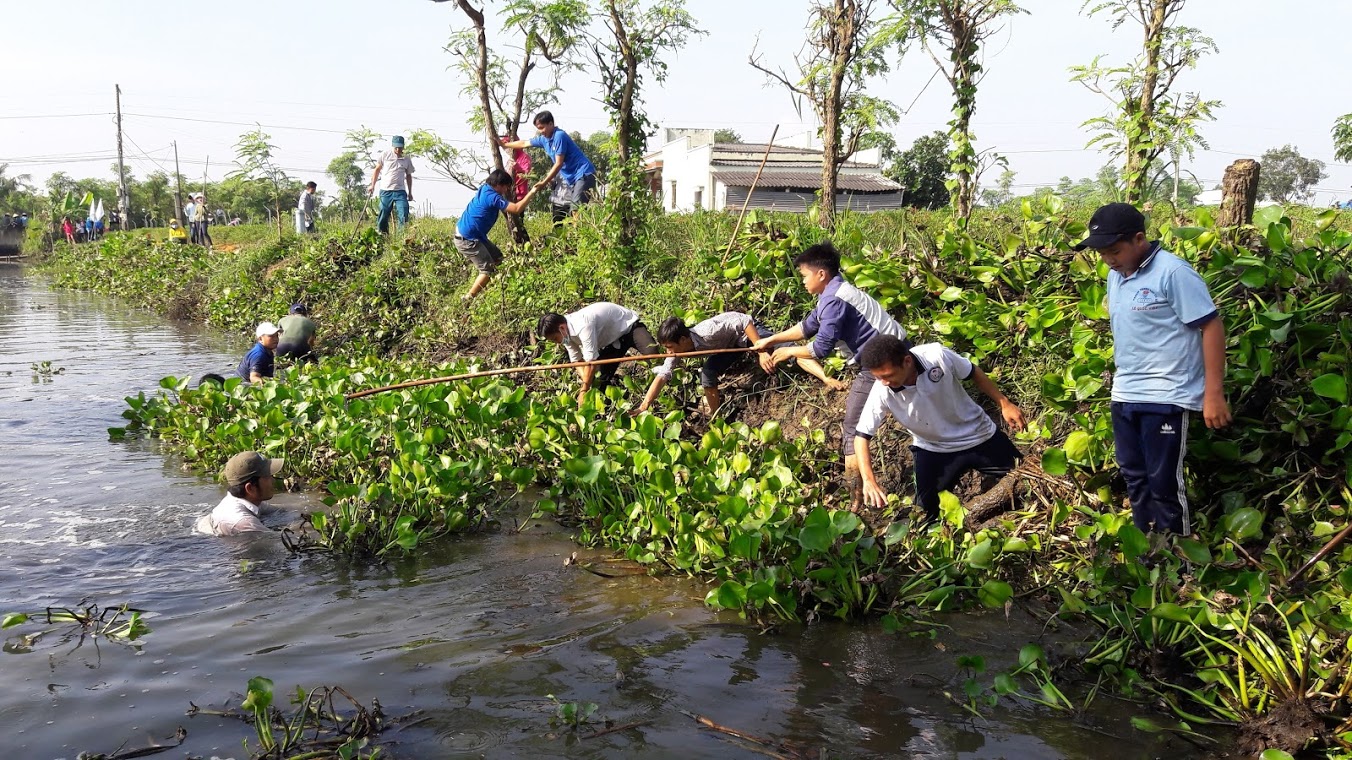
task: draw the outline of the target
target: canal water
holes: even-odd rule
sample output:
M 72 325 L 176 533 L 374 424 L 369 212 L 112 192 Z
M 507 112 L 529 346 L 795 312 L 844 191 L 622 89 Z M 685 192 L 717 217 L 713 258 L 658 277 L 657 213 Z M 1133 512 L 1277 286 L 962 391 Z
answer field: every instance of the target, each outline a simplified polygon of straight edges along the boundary
M 1155 736 L 1133 731 L 1128 719 L 1144 709 L 1101 697 L 1087 715 L 1074 718 L 1006 701 L 977 718 L 947 695 L 961 696 L 958 654 L 982 655 L 991 666 L 1008 666 L 1022 644 L 1038 639 L 1043 624 L 1022 612 L 949 616 L 933 637 L 886 634 L 877 624 L 789 626 L 768 633 L 702 606 L 705 587 L 694 580 L 635 576 L 602 578 L 564 562 L 577 548 L 564 530 L 547 522 L 527 530 L 451 539 L 385 566 L 287 554 L 274 532 L 239 541 L 194 535 L 193 522 L 220 500 L 221 487 L 144 441 L 110 442 L 106 428 L 120 425 L 124 396 L 154 391 L 161 376 L 229 370 L 248 346 L 240 339 L 165 320 L 86 292 L 54 291 L 17 264 L 0 265 L 0 612 L 40 612 L 50 606 L 144 609 L 151 631 L 135 646 L 77 636 L 61 625 L 28 646 L 23 638 L 48 627 L 32 622 L 0 632 L 0 724 L 5 758 L 74 758 L 81 752 L 115 753 L 188 730 L 184 744 L 157 757 L 238 757 L 251 727 L 231 718 L 185 714 L 190 706 L 237 706 L 251 676 L 273 678 L 281 706 L 296 686 L 340 685 L 365 704 L 377 698 L 389 715 L 418 714 L 409 726 L 383 734 L 392 757 L 763 758 L 767 752 L 693 722 L 691 712 L 744 733 L 806 747 L 814 757 L 1147 758 L 1167 749 Z M 598 706 L 591 722 L 575 734 L 550 723 L 556 707 L 549 697 Z M 269 521 L 279 526 L 316 503 L 307 494 L 282 494 Z M 591 738 L 606 722 L 643 726 Z

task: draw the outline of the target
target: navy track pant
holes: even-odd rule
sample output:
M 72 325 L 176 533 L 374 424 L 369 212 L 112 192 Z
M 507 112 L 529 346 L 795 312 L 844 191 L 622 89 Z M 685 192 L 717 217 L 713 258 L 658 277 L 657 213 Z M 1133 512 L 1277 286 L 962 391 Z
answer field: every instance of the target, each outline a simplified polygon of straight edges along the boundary
M 1185 450 L 1189 412 L 1175 405 L 1142 403 L 1112 402 L 1111 407 L 1117 462 L 1125 481 L 1132 508 L 1134 525 L 1144 532 L 1169 532 L 1189 534 L 1192 530 L 1183 474 L 1183 454 Z
M 951 490 L 968 471 L 976 470 L 984 475 L 1002 477 L 1012 470 L 1022 455 L 1003 431 L 998 430 L 987 441 L 967 449 L 954 452 L 936 452 L 911 446 L 917 499 L 929 520 L 937 518 L 940 513 L 940 492 Z

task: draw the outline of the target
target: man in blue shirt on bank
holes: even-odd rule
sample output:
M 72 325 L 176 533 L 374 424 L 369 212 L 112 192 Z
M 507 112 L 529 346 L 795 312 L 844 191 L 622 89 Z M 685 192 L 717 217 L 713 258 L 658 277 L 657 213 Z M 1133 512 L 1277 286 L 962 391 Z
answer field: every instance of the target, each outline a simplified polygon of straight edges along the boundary
M 1223 390 L 1226 331 L 1203 279 L 1189 264 L 1147 238 L 1144 215 L 1129 203 L 1114 203 L 1099 208 L 1090 220 L 1089 235 L 1074 250 L 1095 249 L 1109 268 L 1107 293 L 1116 368 L 1110 397 L 1117 463 L 1125 480 L 1136 527 L 1145 532 L 1191 534 L 1192 528 L 1183 475 L 1183 459 L 1190 415 L 1200 411 L 1208 428 L 1219 429 L 1231 423 L 1231 412 Z
M 500 211 L 510 214 L 520 214 L 526 207 L 536 191 L 544 185 L 543 181 L 535 185 L 518 201 L 509 203 L 507 199 L 513 194 L 513 180 L 508 173 L 500 169 L 495 169 L 487 177 L 458 220 L 454 240 L 456 248 L 474 264 L 479 273 L 468 292 L 462 297 L 462 301 L 470 301 L 484 288 L 501 262 L 503 255 L 499 247 L 489 240 L 489 233 L 496 222 Z
M 539 134 L 530 140 L 504 141 L 503 146 L 509 149 L 518 149 L 532 147 L 543 149 L 554 164 L 538 185 L 542 187 L 553 183 L 551 202 L 552 216 L 555 226 L 560 225 L 574 207 L 584 204 L 590 200 L 596 184 L 595 169 L 591 162 L 566 132 L 556 127 L 552 113 L 546 110 L 537 114 L 533 122 Z

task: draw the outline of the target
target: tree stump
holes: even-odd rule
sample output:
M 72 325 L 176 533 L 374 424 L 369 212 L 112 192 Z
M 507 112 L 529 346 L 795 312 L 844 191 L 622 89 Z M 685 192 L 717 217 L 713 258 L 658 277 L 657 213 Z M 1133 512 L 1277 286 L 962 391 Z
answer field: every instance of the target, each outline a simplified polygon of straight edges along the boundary
M 1224 172 L 1222 183 L 1223 200 L 1216 220 L 1219 227 L 1226 228 L 1237 228 L 1252 222 L 1257 195 L 1260 170 L 1260 164 L 1252 159 L 1241 159 L 1232 163 Z

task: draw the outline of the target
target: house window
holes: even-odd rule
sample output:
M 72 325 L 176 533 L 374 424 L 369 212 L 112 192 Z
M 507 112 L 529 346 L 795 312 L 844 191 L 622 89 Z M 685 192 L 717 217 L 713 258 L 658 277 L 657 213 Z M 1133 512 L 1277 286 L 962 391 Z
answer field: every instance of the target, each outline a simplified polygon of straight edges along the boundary
M 699 186 L 695 188 L 693 205 L 697 209 L 703 209 L 702 200 L 703 186 Z
M 677 199 L 676 194 L 677 182 L 673 180 L 670 183 L 669 197 L 670 195 L 670 206 L 671 210 L 676 210 L 677 206 Z

